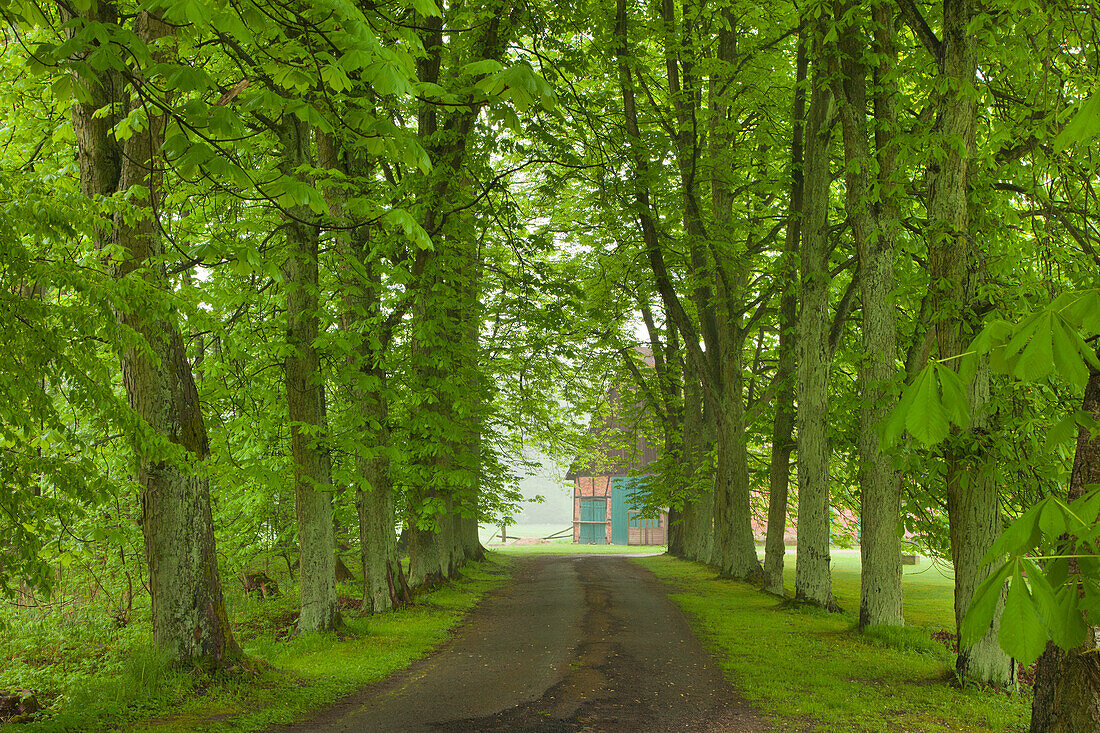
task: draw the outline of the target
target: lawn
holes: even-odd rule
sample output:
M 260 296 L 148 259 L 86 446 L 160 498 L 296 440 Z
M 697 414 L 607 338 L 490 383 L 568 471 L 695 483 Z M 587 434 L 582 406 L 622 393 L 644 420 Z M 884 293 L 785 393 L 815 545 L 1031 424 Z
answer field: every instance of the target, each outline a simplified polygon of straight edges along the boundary
M 1027 695 L 984 689 L 971 684 L 961 689 L 955 686 L 951 654 L 939 643 L 929 638 L 930 629 L 953 629 L 950 574 L 925 564 L 907 568 L 904 582 L 906 618 L 915 626 L 866 636 L 855 631 L 859 583 L 858 556 L 842 552 L 834 556 L 833 588 L 845 613 L 833 614 L 815 609 L 793 607 L 744 583 L 718 579 L 712 568 L 667 556 L 635 558 L 673 588 L 669 596 L 687 612 L 693 626 L 746 698 L 761 709 L 779 731 L 854 733 L 858 732 L 1025 731 L 1030 699 Z M 788 586 L 793 585 L 793 562 L 787 565 Z
M 954 630 L 953 591 L 953 572 L 949 565 L 920 557 L 917 565 L 903 566 L 903 609 L 907 624 L 937 630 Z M 860 585 L 860 561 L 859 550 L 842 550 L 832 549 L 831 556 L 833 591 L 837 601 L 844 611 L 858 612 Z M 794 595 L 795 548 L 790 548 L 785 559 L 784 569 L 785 583 L 788 593 Z
M 598 555 L 619 554 L 627 555 L 642 554 L 663 554 L 668 549 L 664 546 L 634 546 L 607 544 L 601 545 L 586 544 L 588 545 L 575 544 L 567 540 L 562 542 L 550 542 L 539 544 L 524 544 L 492 545 L 489 549 L 494 553 L 499 553 L 503 555 L 521 555 L 544 554 L 567 555 L 581 555 L 594 554 Z

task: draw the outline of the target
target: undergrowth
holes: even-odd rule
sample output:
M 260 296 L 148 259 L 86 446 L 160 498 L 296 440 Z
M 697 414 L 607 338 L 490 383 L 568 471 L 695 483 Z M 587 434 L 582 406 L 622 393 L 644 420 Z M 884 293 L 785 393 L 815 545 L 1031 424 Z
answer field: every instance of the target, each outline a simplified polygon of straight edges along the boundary
M 226 601 L 237 640 L 250 659 L 253 671 L 242 670 L 211 676 L 176 669 L 152 648 L 148 607 L 134 606 L 125 624 L 93 603 L 44 605 L 32 610 L 7 608 L 2 613 L 3 633 L 0 643 L 0 690 L 32 689 L 44 709 L 33 722 L 17 727 L 28 733 L 93 733 L 97 731 L 248 731 L 300 719 L 320 707 L 403 668 L 438 645 L 462 617 L 489 590 L 505 580 L 508 560 L 473 564 L 462 569 L 462 578 L 419 596 L 410 608 L 367 617 L 358 617 L 359 584 L 343 584 L 338 588 L 346 624 L 338 633 L 293 635 L 297 614 L 297 588 L 289 578 L 280 578 L 283 594 L 267 600 L 230 591 Z

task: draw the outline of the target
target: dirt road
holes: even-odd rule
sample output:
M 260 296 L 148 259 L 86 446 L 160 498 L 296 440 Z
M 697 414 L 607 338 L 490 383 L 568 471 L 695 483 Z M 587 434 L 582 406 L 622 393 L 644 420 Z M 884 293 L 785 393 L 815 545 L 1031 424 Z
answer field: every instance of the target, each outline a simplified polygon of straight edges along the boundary
M 521 559 L 512 583 L 485 598 L 445 647 L 401 673 L 342 702 L 306 724 L 275 729 L 280 733 L 395 732 L 436 731 L 473 732 L 644 731 L 720 731 L 756 733 L 767 729 L 757 712 L 747 707 L 691 633 L 685 619 L 650 572 L 624 558 L 602 556 L 541 556 Z

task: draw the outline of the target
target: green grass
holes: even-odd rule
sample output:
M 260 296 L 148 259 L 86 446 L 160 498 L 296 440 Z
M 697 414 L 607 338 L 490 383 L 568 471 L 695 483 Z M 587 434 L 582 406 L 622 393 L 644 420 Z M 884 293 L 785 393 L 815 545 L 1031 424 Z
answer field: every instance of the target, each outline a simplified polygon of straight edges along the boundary
M 953 628 L 950 577 L 908 568 L 904 584 L 907 618 L 921 626 L 859 634 L 854 630 L 858 605 L 858 555 L 854 564 L 841 555 L 834 564 L 833 584 L 845 614 L 831 614 L 816 609 L 792 607 L 743 583 L 717 579 L 712 568 L 666 556 L 635 559 L 674 587 L 670 595 L 684 610 L 731 680 L 740 687 L 746 698 L 764 712 L 777 731 L 864 732 L 1025 731 L 1030 697 L 984 689 L 972 685 L 959 689 L 951 684 L 954 678 L 949 651 L 928 637 L 929 628 Z
M 664 546 L 635 546 L 607 544 L 603 545 L 583 545 L 566 542 L 555 542 L 533 545 L 515 545 L 495 546 L 491 547 L 491 552 L 506 555 L 521 555 L 544 554 L 567 555 L 598 554 L 644 554 L 663 553 L 668 549 Z
M 903 609 L 908 625 L 954 631 L 953 576 L 951 569 L 922 557 L 916 566 L 904 566 Z M 831 552 L 833 591 L 838 604 L 846 611 L 858 612 L 860 588 L 860 558 L 858 550 L 833 550 Z M 789 593 L 794 594 L 795 549 L 791 548 L 786 556 L 784 567 L 785 584 Z
M 540 538 L 549 536 L 565 530 L 572 530 L 571 519 L 561 523 L 551 524 L 533 524 L 507 525 L 507 534 L 509 538 Z M 491 536 L 495 535 L 491 542 L 499 542 L 499 526 L 486 526 L 479 527 L 479 536 L 483 542 L 487 542 Z
M 233 673 L 213 679 L 175 670 L 149 648 L 147 623 L 134 622 L 114 648 L 102 652 L 100 661 L 86 652 L 61 657 L 61 666 L 23 655 L 0 671 L 0 684 L 51 691 L 49 715 L 20 728 L 29 732 L 96 731 L 250 731 L 302 719 L 319 708 L 408 666 L 442 642 L 471 607 L 489 590 L 508 579 L 509 558 L 498 558 L 494 561 L 463 567 L 461 579 L 418 597 L 415 606 L 395 612 L 346 620 L 346 628 L 335 634 L 289 635 L 296 612 L 296 588 L 284 586 L 284 595 L 271 601 L 237 599 L 230 605 L 236 633 L 244 649 L 261 671 L 257 674 Z M 16 636 L 24 646 L 45 640 L 51 644 L 40 656 L 72 646 L 71 639 L 42 630 Z M 64 668 L 83 658 L 84 666 L 77 672 Z M 0 648 L 0 652 L 9 653 L 14 647 L 10 637 Z

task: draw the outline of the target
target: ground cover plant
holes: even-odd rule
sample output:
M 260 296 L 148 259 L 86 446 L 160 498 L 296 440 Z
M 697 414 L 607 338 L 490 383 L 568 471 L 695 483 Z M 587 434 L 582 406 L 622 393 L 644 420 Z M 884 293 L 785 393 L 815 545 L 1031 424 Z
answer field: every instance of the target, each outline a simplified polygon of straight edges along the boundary
M 858 632 L 854 612 L 832 613 L 809 606 L 794 606 L 741 581 L 719 579 L 710 567 L 665 556 L 633 559 L 651 570 L 671 588 L 670 597 L 687 613 L 692 624 L 733 682 L 766 714 L 778 730 L 842 733 L 854 732 L 1025 731 L 1031 702 L 1029 694 L 992 689 L 978 684 L 956 686 L 952 653 L 930 633 L 955 628 L 948 580 L 937 572 L 931 582 L 916 572 L 908 574 L 904 582 L 907 621 L 914 625 Z M 840 606 L 858 609 L 859 574 L 850 558 L 832 572 Z M 793 591 L 793 575 L 787 575 L 788 590 Z
M 352 585 L 340 586 L 344 624 L 336 631 L 295 636 L 297 600 L 293 581 L 276 576 L 283 593 L 270 599 L 232 592 L 229 613 L 247 659 L 238 670 L 227 670 L 212 679 L 177 667 L 150 645 L 148 608 L 138 608 L 124 627 L 92 605 L 53 610 L 39 609 L 30 619 L 26 611 L 4 614 L 4 636 L 0 643 L 0 687 L 36 690 L 43 709 L 19 729 L 47 732 L 136 731 L 248 731 L 302 719 L 311 712 L 403 668 L 441 643 L 472 606 L 489 590 L 507 581 L 509 564 L 507 557 L 465 566 L 462 577 L 418 596 L 414 604 L 400 611 L 360 616 Z

